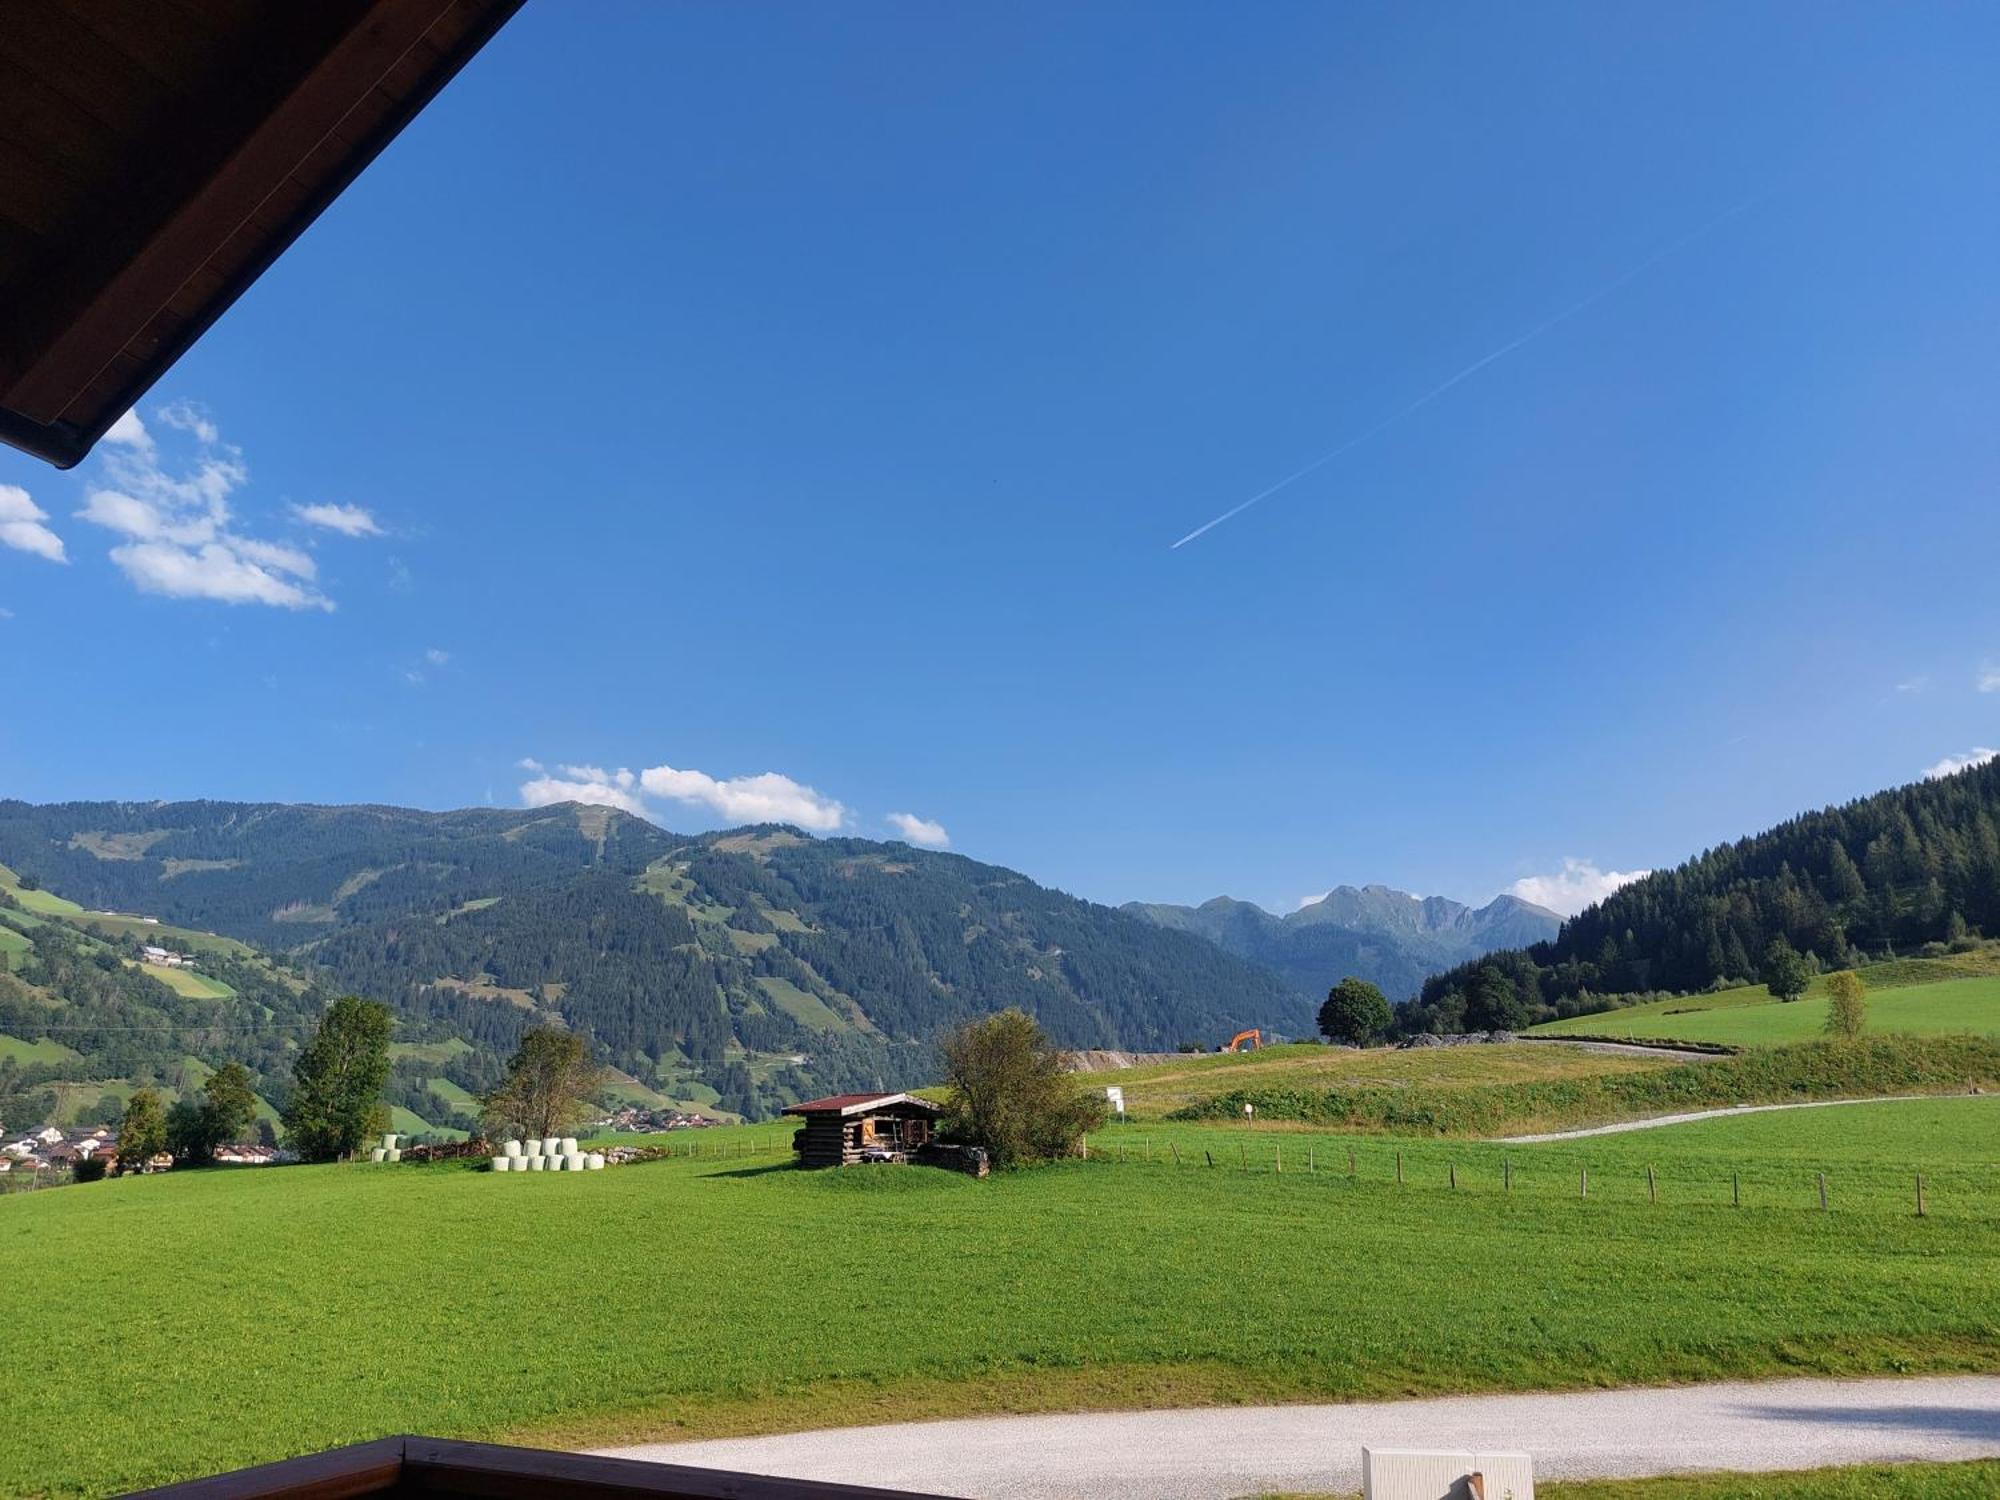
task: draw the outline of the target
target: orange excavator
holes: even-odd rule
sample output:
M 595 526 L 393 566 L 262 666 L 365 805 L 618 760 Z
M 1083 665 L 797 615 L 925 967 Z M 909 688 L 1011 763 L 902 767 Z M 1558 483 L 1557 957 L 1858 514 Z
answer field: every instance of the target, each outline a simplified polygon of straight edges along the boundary
M 1238 1033 L 1224 1046 L 1218 1050 L 1222 1052 L 1234 1053 L 1245 1049 L 1245 1043 L 1249 1050 L 1255 1050 L 1262 1047 L 1261 1031 L 1257 1029 L 1248 1029 Z

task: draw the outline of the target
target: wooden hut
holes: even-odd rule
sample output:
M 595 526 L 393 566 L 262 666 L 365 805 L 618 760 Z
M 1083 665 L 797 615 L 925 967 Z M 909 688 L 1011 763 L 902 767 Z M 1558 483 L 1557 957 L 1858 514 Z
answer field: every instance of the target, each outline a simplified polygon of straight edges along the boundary
M 789 1106 L 783 1113 L 802 1117 L 805 1125 L 795 1135 L 794 1144 L 802 1165 L 812 1167 L 845 1165 L 867 1160 L 904 1161 L 931 1141 L 941 1106 L 906 1093 L 854 1094 L 830 1096 Z

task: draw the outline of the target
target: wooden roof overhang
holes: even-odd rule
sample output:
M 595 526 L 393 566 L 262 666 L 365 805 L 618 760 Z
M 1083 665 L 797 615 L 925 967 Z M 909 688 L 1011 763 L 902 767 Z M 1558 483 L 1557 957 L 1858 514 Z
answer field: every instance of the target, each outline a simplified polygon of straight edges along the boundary
M 496 1500 L 526 1500 L 530 1497 L 577 1497 L 581 1500 L 837 1500 L 943 1500 L 938 1496 L 835 1483 L 789 1479 L 633 1460 L 409 1436 L 399 1436 L 139 1492 L 156 1500 L 333 1500 L 380 1495 L 492 1497 Z
M 934 1114 L 942 1113 L 942 1105 L 907 1093 L 887 1094 L 856 1094 L 838 1095 L 795 1104 L 781 1111 L 788 1115 L 834 1114 L 845 1117 L 861 1115 L 894 1107 L 913 1107 L 919 1111 Z
M 521 0 L 8 0 L 0 10 L 0 439 L 62 467 L 72 466 L 354 179 L 521 6 Z

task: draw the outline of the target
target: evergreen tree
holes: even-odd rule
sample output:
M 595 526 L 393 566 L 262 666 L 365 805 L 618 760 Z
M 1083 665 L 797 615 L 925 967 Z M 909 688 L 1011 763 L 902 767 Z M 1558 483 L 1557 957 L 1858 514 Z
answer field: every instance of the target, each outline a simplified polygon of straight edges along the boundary
M 1773 997 L 1784 1002 L 1796 1001 L 1803 996 L 1810 983 L 1812 975 L 1810 966 L 1788 941 L 1781 937 L 1774 940 L 1767 948 L 1759 976 Z

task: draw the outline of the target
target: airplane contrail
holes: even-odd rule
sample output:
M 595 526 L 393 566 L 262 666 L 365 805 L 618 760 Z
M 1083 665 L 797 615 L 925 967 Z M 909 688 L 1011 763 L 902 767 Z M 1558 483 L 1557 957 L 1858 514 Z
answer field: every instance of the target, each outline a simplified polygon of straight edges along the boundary
M 1584 311 L 1720 225 L 1764 200 L 1762 195 L 1733 205 L 1660 247 L 1607 284 L 1468 365 L 1380 421 L 1258 493 L 1209 520 L 1170 545 L 1175 551 L 1373 438 L 1418 411 L 1475 374 Z

